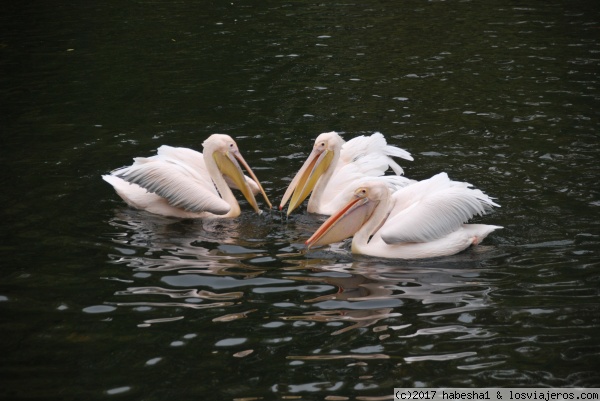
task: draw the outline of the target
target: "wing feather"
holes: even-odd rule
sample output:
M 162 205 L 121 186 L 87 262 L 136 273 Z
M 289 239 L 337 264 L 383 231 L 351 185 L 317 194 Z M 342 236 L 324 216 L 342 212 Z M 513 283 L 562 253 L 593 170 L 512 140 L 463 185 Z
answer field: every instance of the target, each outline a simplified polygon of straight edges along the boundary
M 215 214 L 226 214 L 230 209 L 229 204 L 219 197 L 213 183 L 203 179 L 198 179 L 198 174 L 190 174 L 189 169 L 184 166 L 157 158 L 151 161 L 138 159 L 134 165 L 117 170 L 112 174 L 128 182 L 137 184 L 145 189 L 166 199 L 170 205 L 195 213 L 206 211 Z
M 154 157 L 159 157 L 163 160 L 169 161 L 184 167 L 193 175 L 199 179 L 204 180 L 208 183 L 210 182 L 208 179 L 209 175 L 204 160 L 203 154 L 190 148 L 172 147 L 167 145 L 163 145 L 158 148 L 158 154 Z M 245 175 L 244 177 L 253 194 L 258 194 L 260 190 L 259 186 L 253 179 Z M 229 187 L 233 189 L 239 190 L 236 184 L 226 175 L 225 179 Z M 215 195 L 217 193 L 215 187 Z
M 399 175 L 403 174 L 403 170 L 392 157 L 399 157 L 408 160 L 413 160 L 411 154 L 405 150 L 388 144 L 383 136 L 380 132 L 376 132 L 370 136 L 358 136 L 347 142 L 342 147 L 340 161 L 343 166 L 355 162 L 366 175 L 377 176 L 383 175 L 390 166 L 394 172 Z
M 492 206 L 498 206 L 491 198 L 479 190 L 470 188 L 470 184 L 448 180 L 447 174 L 443 173 L 429 179 L 406 187 L 395 192 L 393 196 L 395 204 L 391 211 L 390 216 L 382 227 L 379 232 L 383 240 L 389 244 L 404 242 L 427 242 L 438 239 L 455 231 L 463 224 L 476 215 L 482 215 L 491 210 Z

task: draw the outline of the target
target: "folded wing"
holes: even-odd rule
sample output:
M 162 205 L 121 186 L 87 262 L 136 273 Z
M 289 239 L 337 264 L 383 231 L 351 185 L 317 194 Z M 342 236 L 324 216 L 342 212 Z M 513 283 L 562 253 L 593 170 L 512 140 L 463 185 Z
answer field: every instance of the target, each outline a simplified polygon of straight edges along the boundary
M 451 181 L 445 173 L 441 173 L 429 179 L 413 184 L 399 190 L 393 194 L 394 204 L 387 220 L 379 231 L 382 239 L 389 244 L 411 242 L 428 242 L 445 236 L 455 231 L 463 224 L 476 215 L 483 215 L 494 206 L 498 206 L 492 199 L 481 191 L 476 189 L 472 189 L 470 184 L 462 182 Z
M 170 205 L 192 212 L 198 213 L 206 211 L 218 215 L 227 213 L 230 209 L 229 204 L 220 197 L 213 183 L 208 179 L 203 178 L 202 176 L 185 164 L 166 158 L 156 157 L 154 158 L 137 158 L 132 166 L 116 170 L 112 174 L 130 183 L 137 184 L 148 191 L 156 194 L 166 199 Z

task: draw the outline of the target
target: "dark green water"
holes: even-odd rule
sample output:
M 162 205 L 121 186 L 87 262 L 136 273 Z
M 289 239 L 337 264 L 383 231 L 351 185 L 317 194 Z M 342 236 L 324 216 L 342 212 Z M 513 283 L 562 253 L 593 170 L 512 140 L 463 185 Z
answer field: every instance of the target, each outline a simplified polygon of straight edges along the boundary
M 598 153 L 600 149 L 600 10 L 595 1 L 470 1 L 254 2 L 245 0 L 222 2 L 19 2 L 4 6 L 0 18 L 0 110 L 2 186 L 2 265 L 0 273 L 0 397 L 11 400 L 54 399 L 232 400 L 237 399 L 371 400 L 391 398 L 393 387 L 518 387 L 573 386 L 600 387 L 600 207 Z M 201 149 L 201 142 L 214 131 L 232 135 L 276 205 L 320 132 L 341 131 L 346 139 L 380 130 L 392 144 L 411 151 L 416 161 L 402 163 L 409 178 L 423 179 L 443 170 L 456 180 L 468 181 L 496 198 L 503 207 L 478 221 L 504 226 L 480 246 L 451 257 L 417 262 L 351 257 L 347 243 L 308 253 L 302 245 L 323 219 L 300 210 L 288 222 L 276 212 L 255 216 L 244 201 L 242 217 L 229 221 L 169 220 L 129 209 L 99 175 L 131 162 L 133 156 L 147 156 L 163 144 Z

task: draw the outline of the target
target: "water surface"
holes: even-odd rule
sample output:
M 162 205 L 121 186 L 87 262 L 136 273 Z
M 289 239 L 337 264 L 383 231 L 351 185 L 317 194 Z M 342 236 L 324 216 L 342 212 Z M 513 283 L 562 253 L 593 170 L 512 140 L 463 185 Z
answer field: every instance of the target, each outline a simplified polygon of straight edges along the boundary
M 394 387 L 600 387 L 598 178 L 600 15 L 595 2 L 415 1 L 400 2 L 321 3 L 305 2 L 146 2 L 58 5 L 37 1 L 6 6 L 0 17 L 2 165 L 2 242 L 0 395 L 7 399 L 353 399 L 390 399 Z M 287 219 L 274 209 L 257 216 L 243 200 L 241 218 L 225 221 L 176 220 L 129 209 L 99 176 L 140 156 L 149 156 L 162 144 L 200 149 L 202 141 L 214 131 L 232 135 L 276 205 L 320 132 L 338 130 L 347 139 L 381 130 L 390 143 L 412 152 L 414 162 L 400 161 L 408 177 L 422 180 L 442 171 L 495 197 L 502 207 L 475 221 L 505 226 L 476 247 L 451 257 L 419 261 L 392 261 L 350 255 L 348 242 L 306 253 L 303 243 L 324 219 L 300 210 Z

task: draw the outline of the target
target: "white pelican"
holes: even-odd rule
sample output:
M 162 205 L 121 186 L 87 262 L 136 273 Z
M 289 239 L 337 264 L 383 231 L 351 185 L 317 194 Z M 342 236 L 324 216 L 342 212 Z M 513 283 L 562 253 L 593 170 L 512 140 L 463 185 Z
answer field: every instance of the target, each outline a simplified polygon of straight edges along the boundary
M 410 153 L 400 148 L 388 145 L 383 135 L 377 132 L 370 136 L 360 136 L 345 142 L 337 132 L 321 133 L 315 141 L 312 152 L 289 185 L 278 208 L 282 210 L 291 195 L 287 216 L 303 202 L 312 191 L 307 207 L 307 212 L 330 215 L 335 212 L 344 202 L 344 190 L 355 185 L 358 180 L 367 177 L 380 177 L 396 188 L 407 185 L 413 181 L 401 176 L 404 171 L 391 157 L 400 157 L 407 160 L 413 160 Z M 390 166 L 397 176 L 383 176 Z
M 110 175 L 103 175 L 102 178 L 113 186 L 119 196 L 130 206 L 160 215 L 183 218 L 198 218 L 209 217 L 232 218 L 240 215 L 240 207 L 230 187 L 239 189 L 257 213 L 261 213 L 253 196 L 260 191 L 270 209 L 272 206 L 260 183 L 240 153 L 236 143 L 230 136 L 222 134 L 213 134 L 203 142 L 204 154 L 190 149 L 161 146 L 156 156 L 145 158 L 134 158 L 133 165 L 114 170 Z M 243 165 L 252 178 L 243 175 L 239 162 Z
M 479 190 L 470 188 L 471 184 L 449 180 L 447 173 L 440 173 L 429 179 L 418 182 L 393 192 L 380 182 L 364 183 L 356 189 L 352 198 L 346 205 L 324 222 L 321 226 L 306 242 L 308 248 L 340 241 L 353 235 L 352 246 L 352 253 L 389 258 L 412 259 L 452 255 L 480 242 L 493 231 L 502 227 L 493 225 L 475 224 L 463 224 L 476 215 L 483 215 L 494 206 L 499 206 L 488 196 Z

